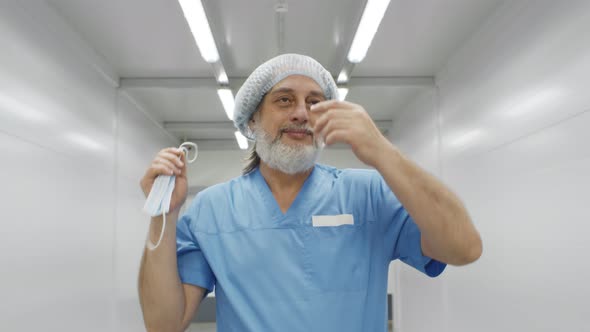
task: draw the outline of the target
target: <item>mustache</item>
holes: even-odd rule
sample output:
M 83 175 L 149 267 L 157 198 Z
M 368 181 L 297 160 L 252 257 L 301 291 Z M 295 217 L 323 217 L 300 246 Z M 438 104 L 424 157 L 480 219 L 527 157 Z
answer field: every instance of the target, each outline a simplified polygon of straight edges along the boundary
M 312 128 L 305 124 L 298 125 L 294 124 L 290 124 L 292 125 L 287 125 L 280 128 L 279 129 L 279 133 L 276 138 L 275 140 L 277 140 L 281 138 L 284 132 L 292 130 L 303 131 L 307 134 L 312 136 L 313 138 L 314 134 Z

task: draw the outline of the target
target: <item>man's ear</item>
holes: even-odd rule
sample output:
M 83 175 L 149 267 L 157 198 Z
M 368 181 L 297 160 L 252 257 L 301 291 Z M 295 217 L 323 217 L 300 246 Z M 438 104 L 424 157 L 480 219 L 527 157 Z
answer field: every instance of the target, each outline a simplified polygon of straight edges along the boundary
M 259 116 L 259 114 L 257 110 L 250 118 L 248 122 L 248 126 L 251 132 L 254 132 L 254 127 L 256 124 L 256 120 L 258 120 Z
M 251 132 L 253 132 L 254 131 L 255 121 L 254 117 L 252 117 L 248 122 L 248 126 Z

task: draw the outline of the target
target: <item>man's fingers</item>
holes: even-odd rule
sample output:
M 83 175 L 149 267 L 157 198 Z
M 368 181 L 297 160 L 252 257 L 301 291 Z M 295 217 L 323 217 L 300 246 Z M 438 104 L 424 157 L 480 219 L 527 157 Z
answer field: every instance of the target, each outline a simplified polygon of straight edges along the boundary
M 348 104 L 349 103 L 337 100 L 326 100 L 328 101 L 323 101 L 315 104 L 310 107 L 310 111 L 313 112 L 319 112 L 326 111 L 332 108 L 343 108 L 347 106 Z
M 159 157 L 160 158 L 168 160 L 173 163 L 178 167 L 181 168 L 184 166 L 184 163 L 181 159 L 184 153 L 179 154 L 181 155 L 176 155 L 169 152 L 164 152 L 163 150 L 156 159 Z
M 346 142 L 347 136 L 347 131 L 343 129 L 336 129 L 338 130 L 334 130 L 325 137 L 325 144 L 327 145 L 331 145 L 338 142 Z
M 183 151 L 181 149 L 173 147 L 168 147 L 170 148 L 166 148 L 160 151 L 160 153 L 165 152 L 171 153 L 175 155 L 179 156 L 183 154 Z
M 180 174 L 182 169 L 183 168 L 179 167 L 171 162 L 172 161 L 162 158 L 157 158 L 154 162 L 155 165 L 160 164 L 164 165 L 165 166 L 169 169 L 174 171 L 174 174 Z
M 336 118 L 326 123 L 326 124 L 323 128 L 319 133 L 320 136 L 325 138 L 332 132 L 336 130 L 345 129 L 346 129 L 350 126 L 347 120 L 341 119 Z
M 164 164 L 160 163 L 153 163 L 147 172 L 147 177 L 153 179 L 160 175 L 174 175 L 174 170 Z
M 179 175 L 186 174 L 186 156 L 183 149 L 178 148 L 171 147 L 160 150 L 152 162 L 152 166 L 148 169 L 147 176 L 154 178 L 162 174 L 168 175 L 172 175 L 176 174 Z
M 324 129 L 325 126 L 336 117 L 337 113 L 341 114 L 339 109 L 331 108 L 320 116 L 315 123 L 313 129 L 315 134 L 316 133 L 321 133 Z
M 332 109 L 320 116 L 315 123 L 313 128 L 314 132 L 324 137 L 330 130 L 325 128 L 332 123 L 337 123 L 341 127 L 346 126 L 350 126 L 354 125 L 354 118 L 352 112 L 345 112 L 341 109 Z M 334 126 L 330 128 L 335 128 Z
M 318 135 L 320 135 L 325 126 L 328 122 L 329 121 L 329 117 L 327 113 L 324 114 L 318 118 L 314 125 L 313 130 L 314 133 Z
M 148 195 L 155 180 L 160 175 L 166 175 L 171 176 L 173 175 L 186 176 L 186 166 L 184 152 L 178 148 L 171 147 L 160 150 L 154 159 L 141 180 L 140 185 L 146 196 Z

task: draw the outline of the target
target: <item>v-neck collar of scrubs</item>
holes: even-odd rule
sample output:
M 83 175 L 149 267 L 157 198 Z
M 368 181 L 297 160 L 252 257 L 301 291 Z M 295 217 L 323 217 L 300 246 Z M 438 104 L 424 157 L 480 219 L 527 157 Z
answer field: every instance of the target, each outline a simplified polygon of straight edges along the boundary
M 277 222 L 289 218 L 299 218 L 302 211 L 310 201 L 312 195 L 313 189 L 317 183 L 319 175 L 319 170 L 317 165 L 314 165 L 314 167 L 301 188 L 296 197 L 286 212 L 284 214 L 281 209 L 265 179 L 258 168 L 254 172 L 254 177 L 256 186 L 261 196 L 264 200 L 269 209 L 273 221 Z

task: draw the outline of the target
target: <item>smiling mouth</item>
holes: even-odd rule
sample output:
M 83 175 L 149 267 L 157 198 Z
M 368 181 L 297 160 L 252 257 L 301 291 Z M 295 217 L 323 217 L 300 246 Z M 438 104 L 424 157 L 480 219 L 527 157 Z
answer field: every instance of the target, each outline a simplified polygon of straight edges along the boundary
M 295 129 L 286 129 L 281 131 L 284 133 L 302 134 L 311 135 L 312 135 L 312 132 L 308 130 L 304 129 L 297 130 Z
M 299 139 L 304 138 L 309 135 L 310 136 L 314 135 L 313 134 L 310 130 L 306 129 L 284 129 L 282 130 L 281 131 L 281 135 L 286 134 L 290 137 Z

